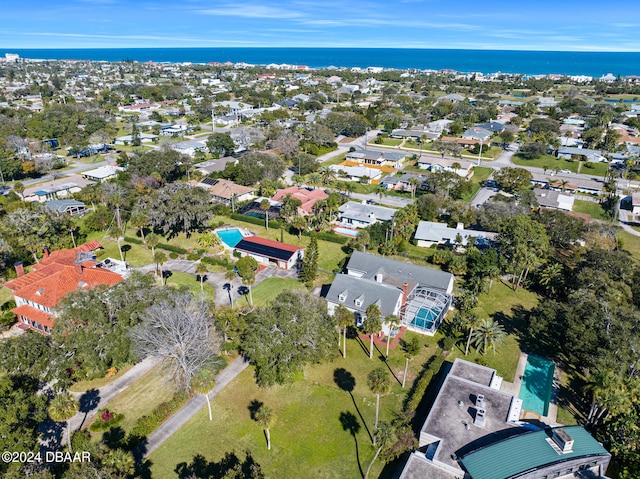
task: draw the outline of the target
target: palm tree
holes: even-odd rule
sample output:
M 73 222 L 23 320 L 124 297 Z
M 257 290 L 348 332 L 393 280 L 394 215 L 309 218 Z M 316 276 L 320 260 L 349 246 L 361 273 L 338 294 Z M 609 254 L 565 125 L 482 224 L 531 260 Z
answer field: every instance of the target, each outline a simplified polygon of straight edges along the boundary
M 167 260 L 167 256 L 162 252 L 158 252 L 153 255 L 153 260 L 156 265 L 156 275 L 163 279 L 164 275 L 162 270 L 162 266 Z
M 298 231 L 298 238 L 300 241 L 301 237 L 302 231 L 306 229 L 307 227 L 307 221 L 306 217 L 302 216 L 295 216 L 291 222 L 291 226 Z
M 225 279 L 231 282 L 237 277 L 237 272 L 233 269 L 228 269 L 225 274 Z M 233 300 L 231 294 L 231 287 L 229 290 L 229 297 L 231 305 L 232 309 L 233 307 Z
M 102 464 L 114 470 L 119 473 L 126 475 L 128 477 L 133 474 L 135 467 L 135 460 L 133 455 L 130 451 L 126 451 L 122 449 L 109 449 L 104 455 L 102 459 Z
M 368 466 L 363 479 L 368 479 L 371 468 L 378 457 L 383 448 L 390 444 L 393 444 L 396 440 L 396 436 L 395 429 L 393 425 L 388 423 L 383 422 L 379 424 L 379 426 L 374 432 L 374 444 L 377 442 L 379 446 L 374 456 Z
M 208 393 L 215 385 L 215 375 L 211 370 L 207 369 L 200 369 L 193 378 L 190 384 L 191 388 L 196 392 L 200 394 L 204 395 L 207 402 L 209 415 L 209 420 L 212 421 L 212 413 L 211 406 L 209 398 Z
M 461 164 L 458 162 L 454 162 L 451 166 L 455 173 L 458 174 L 458 170 L 461 168 Z
M 563 180 L 560 180 L 561 191 L 564 192 L 566 187 L 569 183 L 569 181 L 565 179 L 561 179 Z
M 255 414 L 255 419 L 263 428 L 266 436 L 267 442 L 267 447 L 269 451 L 271 448 L 270 429 L 275 421 L 275 417 L 272 409 L 264 405 L 261 405 Z
M 318 172 L 314 172 L 309 174 L 307 180 L 306 179 L 307 184 L 314 187 L 319 185 L 322 184 L 323 179 L 321 174 L 318 173 Z
M 336 180 L 336 174 L 330 167 L 326 166 L 325 167 L 320 168 L 319 173 L 322 179 L 322 184 L 327 185 Z
M 133 227 L 138 228 L 144 245 L 146 246 L 146 241 L 144 233 L 144 228 L 148 225 L 149 221 L 147 215 L 141 212 L 137 212 L 132 214 L 129 221 Z
M 410 177 L 409 182 L 411 186 L 411 191 L 412 199 L 414 199 L 417 188 L 421 183 L 419 179 L 415 177 Z
M 401 323 L 400 319 L 394 315 L 389 315 L 385 317 L 384 322 L 389 328 L 389 334 L 387 335 L 386 354 L 386 360 L 388 360 L 389 353 L 389 349 L 391 338 L 391 334 L 392 330 L 400 327 Z
M 63 392 L 54 398 L 49 405 L 48 412 L 51 419 L 57 422 L 66 422 L 67 436 L 68 448 L 70 453 L 72 452 L 70 426 L 70 419 L 75 416 L 79 409 L 79 404 L 69 392 Z
M 546 290 L 551 294 L 555 295 L 558 282 L 562 277 L 563 268 L 561 263 L 553 263 L 548 265 L 540 272 L 539 283 Z
M 363 325 L 363 331 L 370 336 L 370 345 L 369 358 L 372 359 L 373 357 L 373 342 L 374 334 L 378 333 L 381 330 L 382 326 L 381 312 L 379 306 L 376 304 L 371 304 L 365 311 L 366 316 Z
M 402 388 L 405 388 L 406 378 L 408 373 L 408 369 L 409 361 L 420 352 L 421 346 L 420 341 L 417 336 L 413 335 L 409 341 L 402 340 L 401 346 L 405 356 L 405 367 L 402 384 Z
M 200 246 L 204 248 L 215 248 L 221 244 L 221 240 L 219 236 L 215 232 L 211 231 L 207 231 L 200 236 L 197 241 Z
M 152 251 L 152 257 L 155 256 L 155 247 L 159 244 L 160 240 L 160 236 L 154 233 L 150 233 L 147 237 L 146 240 L 146 244 L 151 247 Z
M 334 313 L 338 326 L 342 328 L 343 338 L 343 358 L 346 358 L 346 331 L 349 326 L 353 325 L 354 321 L 354 317 L 352 312 L 347 309 L 343 304 L 339 304 Z
M 391 382 L 389 373 L 387 369 L 383 367 L 379 367 L 370 372 L 367 377 L 367 383 L 370 390 L 376 397 L 376 408 L 374 428 L 377 429 L 378 425 L 380 396 L 385 395 L 391 390 Z M 376 439 L 374 435 L 374 446 L 376 442 Z
M 474 311 L 467 311 L 461 315 L 464 323 L 469 329 L 467 340 L 465 348 L 465 356 L 468 355 L 468 352 L 474 330 L 479 324 L 480 320 L 478 314 Z
M 485 354 L 489 348 L 493 348 L 495 354 L 496 349 L 496 345 L 502 342 L 506 336 L 506 333 L 502 325 L 492 320 L 483 319 L 472 335 L 472 341 L 475 347 L 483 354 Z
M 14 182 L 13 189 L 16 193 L 20 194 L 22 200 L 24 200 L 24 196 L 25 186 L 21 181 Z
M 260 209 L 262 209 L 265 213 L 265 227 L 268 232 L 268 221 L 269 223 L 268 215 L 271 204 L 269 200 L 265 198 L 260 203 Z
M 203 283 L 205 276 L 205 275 L 208 271 L 208 267 L 207 266 L 204 262 L 200 261 L 196 266 L 196 270 L 195 271 L 196 273 L 199 277 L 201 289 L 201 293 L 203 293 Z
M 489 285 L 488 292 L 490 293 L 493 282 L 493 280 L 499 278 L 501 272 L 499 266 L 493 264 L 489 266 L 488 266 L 486 270 L 486 274 L 489 278 Z

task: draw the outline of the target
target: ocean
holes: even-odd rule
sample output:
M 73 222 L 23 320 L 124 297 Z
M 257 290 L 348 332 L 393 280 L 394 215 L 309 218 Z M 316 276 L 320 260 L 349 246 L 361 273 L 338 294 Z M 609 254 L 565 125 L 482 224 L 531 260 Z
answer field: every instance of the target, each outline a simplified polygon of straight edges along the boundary
M 0 57 L 7 53 L 18 53 L 22 58 L 39 59 L 62 59 L 104 61 L 134 60 L 140 62 L 148 61 L 177 63 L 242 62 L 261 65 L 272 63 L 283 63 L 301 65 L 317 68 L 333 66 L 340 67 L 380 67 L 400 69 L 449 69 L 462 72 L 502 73 L 583 75 L 597 77 L 610 73 L 617 76 L 640 75 L 640 52 L 565 52 L 486 50 L 351 48 L 128 48 L 106 49 L 0 49 Z

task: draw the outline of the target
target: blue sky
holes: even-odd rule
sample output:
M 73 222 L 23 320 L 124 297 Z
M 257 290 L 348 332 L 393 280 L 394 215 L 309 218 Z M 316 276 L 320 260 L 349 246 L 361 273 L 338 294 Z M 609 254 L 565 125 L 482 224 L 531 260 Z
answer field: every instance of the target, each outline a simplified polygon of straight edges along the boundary
M 596 1 L 592 0 L 537 0 L 533 2 L 449 0 L 334 0 L 257 1 L 151 0 L 132 1 L 116 0 L 47 0 L 5 1 L 0 18 L 0 48 L 7 48 L 262 47 L 383 47 L 592 51 L 640 51 L 640 2 L 629 0 Z

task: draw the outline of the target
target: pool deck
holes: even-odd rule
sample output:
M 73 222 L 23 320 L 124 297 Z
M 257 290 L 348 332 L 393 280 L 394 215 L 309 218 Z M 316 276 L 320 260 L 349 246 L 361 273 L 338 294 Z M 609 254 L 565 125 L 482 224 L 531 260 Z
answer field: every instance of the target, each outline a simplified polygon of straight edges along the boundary
M 531 411 L 522 409 L 521 420 L 527 420 L 536 419 L 552 427 L 563 426 L 557 422 L 557 413 L 558 409 L 557 400 L 557 396 L 560 385 L 560 372 L 558 366 L 555 364 L 554 373 L 554 377 L 552 385 L 551 399 L 548 408 L 548 416 L 543 416 Z M 519 397 L 520 390 L 528 357 L 527 353 L 521 352 L 513 382 L 503 381 L 500 389 L 503 391 L 513 395 Z

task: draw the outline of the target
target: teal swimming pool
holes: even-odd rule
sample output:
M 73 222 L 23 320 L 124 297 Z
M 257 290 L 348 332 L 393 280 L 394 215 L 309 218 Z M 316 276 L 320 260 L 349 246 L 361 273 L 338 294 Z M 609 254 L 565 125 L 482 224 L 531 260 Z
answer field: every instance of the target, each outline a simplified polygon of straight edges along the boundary
M 244 236 L 240 230 L 236 228 L 230 228 L 232 229 L 219 230 L 215 232 L 225 244 L 230 247 L 233 248 L 242 240 Z
M 532 411 L 543 416 L 547 416 L 551 397 L 555 366 L 553 362 L 540 357 L 529 355 L 528 357 L 523 376 L 519 396 L 523 401 L 522 409 Z
M 437 318 L 438 314 L 437 312 L 425 307 L 419 309 L 411 323 L 413 326 L 427 330 L 431 329 L 434 323 Z

